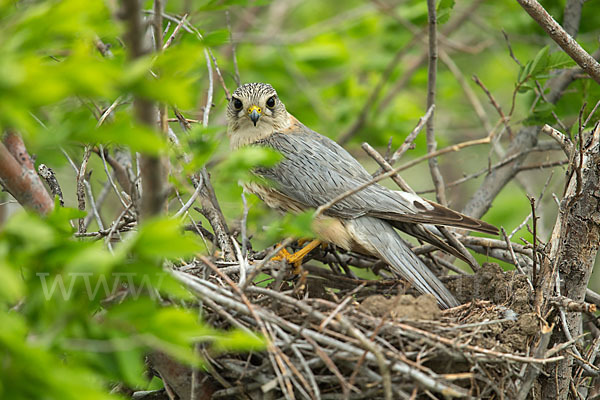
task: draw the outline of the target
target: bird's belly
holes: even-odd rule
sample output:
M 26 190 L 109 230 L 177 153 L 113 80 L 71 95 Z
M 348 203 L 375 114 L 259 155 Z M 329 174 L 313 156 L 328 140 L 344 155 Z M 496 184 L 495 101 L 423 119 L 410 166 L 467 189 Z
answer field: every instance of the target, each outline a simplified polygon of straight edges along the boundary
M 312 226 L 313 230 L 322 241 L 332 243 L 346 250 L 356 252 L 367 255 L 376 255 L 377 253 L 361 244 L 353 235 L 352 220 L 348 220 L 331 217 L 321 216 L 314 220 Z
M 363 254 L 372 255 L 377 254 L 373 250 L 365 248 L 363 244 L 359 243 L 353 235 L 352 224 L 351 220 L 346 220 L 338 218 L 326 216 L 319 216 L 312 222 L 312 229 L 320 240 L 334 244 L 348 251 L 355 251 Z M 307 209 L 304 205 L 292 199 L 273 188 L 255 183 L 252 182 L 243 184 L 246 191 L 256 195 L 270 207 L 283 212 L 301 213 Z
M 256 195 L 271 208 L 273 208 L 283 212 L 288 212 L 299 213 L 304 211 L 307 209 L 302 204 L 292 199 L 273 188 L 252 182 L 244 184 L 244 188 L 248 192 Z

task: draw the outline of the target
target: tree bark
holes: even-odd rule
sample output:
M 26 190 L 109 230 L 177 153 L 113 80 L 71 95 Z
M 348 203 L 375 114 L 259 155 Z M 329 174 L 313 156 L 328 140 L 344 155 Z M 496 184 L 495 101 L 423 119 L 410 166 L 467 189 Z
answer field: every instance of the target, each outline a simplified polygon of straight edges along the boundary
M 542 265 L 539 300 L 543 314 L 550 309 L 547 300 L 555 289 L 556 273 L 560 276 L 562 295 L 576 301 L 584 301 L 586 291 L 600 244 L 600 124 L 597 124 L 590 139 L 583 141 L 583 148 L 573 156 L 573 172 L 569 180 L 565 195 L 561 203 L 559 214 L 548 245 L 549 249 Z M 554 366 L 547 367 L 546 371 L 549 375 L 541 379 L 541 399 L 567 399 L 574 361 L 573 357 L 569 356 Z M 582 318 L 580 312 L 567 312 L 566 323 L 572 337 L 578 337 L 582 332 Z M 551 339 L 550 348 L 553 344 L 565 342 L 564 332 L 557 332 Z

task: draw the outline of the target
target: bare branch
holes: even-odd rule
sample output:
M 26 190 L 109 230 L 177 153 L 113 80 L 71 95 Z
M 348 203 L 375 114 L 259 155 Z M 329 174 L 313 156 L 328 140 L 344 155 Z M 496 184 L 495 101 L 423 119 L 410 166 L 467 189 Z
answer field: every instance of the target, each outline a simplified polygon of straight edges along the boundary
M 428 16 L 429 52 L 427 96 L 427 107 L 430 108 L 435 102 L 437 72 L 438 52 L 436 2 L 433 0 L 427 0 Z M 431 176 L 436 192 L 436 197 L 438 202 L 443 205 L 447 205 L 443 177 L 439 169 L 437 158 L 431 157 L 428 161 Z M 434 118 L 433 116 L 427 120 L 426 128 L 427 150 L 429 154 L 435 152 L 437 145 L 435 138 L 434 123 Z
M 160 213 L 164 211 L 166 196 L 165 184 L 166 180 L 166 172 L 164 162 L 160 156 L 145 154 L 141 156 L 142 196 L 140 218 L 144 219 Z M 148 46 L 144 42 L 145 31 L 142 16 L 141 3 L 137 0 L 123 0 L 124 10 L 123 15 L 127 22 L 127 39 L 130 58 L 135 59 L 143 56 L 149 52 Z M 148 127 L 155 128 L 156 120 L 156 108 L 153 102 L 148 99 L 137 97 L 134 100 L 134 112 L 137 120 Z M 158 30 L 157 16 L 155 20 L 155 38 L 162 38 L 162 26 Z M 162 39 L 156 48 L 162 49 Z M 160 3 L 155 3 L 159 9 L 162 9 Z M 159 13 L 162 17 L 162 12 L 155 12 L 155 16 Z
M 35 211 L 41 214 L 48 214 L 54 208 L 54 203 L 36 172 L 26 165 L 33 167 L 28 155 L 20 158 L 24 163 L 19 162 L 7 148 L 4 143 L 0 142 L 0 182 L 9 193 L 24 207 Z
M 91 154 L 90 145 L 85 146 L 84 153 L 81 165 L 78 170 L 76 181 L 76 190 L 78 202 L 78 209 L 81 211 L 85 211 L 85 184 L 84 184 L 87 166 Z M 79 218 L 78 227 L 78 233 L 85 233 L 85 224 L 83 216 L 82 218 Z

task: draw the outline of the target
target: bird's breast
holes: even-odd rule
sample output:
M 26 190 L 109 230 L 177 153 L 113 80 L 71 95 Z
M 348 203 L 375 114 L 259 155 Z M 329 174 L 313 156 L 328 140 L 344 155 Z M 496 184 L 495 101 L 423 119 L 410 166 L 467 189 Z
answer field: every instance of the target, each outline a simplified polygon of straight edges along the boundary
M 288 212 L 299 213 L 304 211 L 307 209 L 303 205 L 280 192 L 274 188 L 253 182 L 244 183 L 244 189 L 248 192 L 256 195 L 271 208 L 273 208 L 283 212 Z

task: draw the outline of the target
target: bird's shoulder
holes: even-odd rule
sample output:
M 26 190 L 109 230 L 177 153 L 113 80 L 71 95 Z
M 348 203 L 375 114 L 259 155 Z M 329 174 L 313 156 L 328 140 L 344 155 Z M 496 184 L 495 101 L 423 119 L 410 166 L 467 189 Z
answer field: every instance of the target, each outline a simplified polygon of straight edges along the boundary
M 284 157 L 283 163 L 306 163 L 314 168 L 335 171 L 343 175 L 351 176 L 360 180 L 371 179 L 370 175 L 358 161 L 347 151 L 333 140 L 309 128 L 290 114 L 290 123 L 288 127 L 272 134 L 256 142 L 257 145 L 270 147 L 280 152 Z

